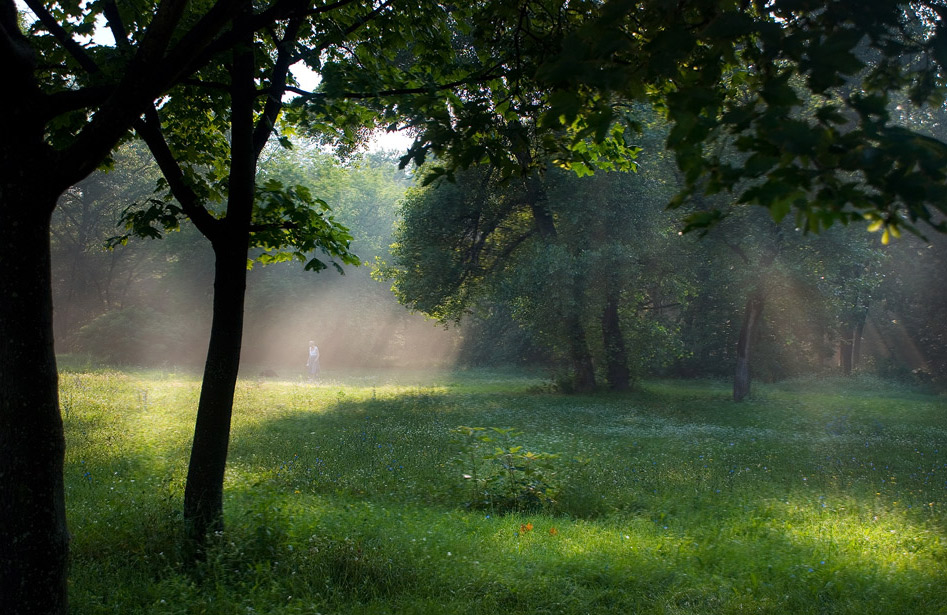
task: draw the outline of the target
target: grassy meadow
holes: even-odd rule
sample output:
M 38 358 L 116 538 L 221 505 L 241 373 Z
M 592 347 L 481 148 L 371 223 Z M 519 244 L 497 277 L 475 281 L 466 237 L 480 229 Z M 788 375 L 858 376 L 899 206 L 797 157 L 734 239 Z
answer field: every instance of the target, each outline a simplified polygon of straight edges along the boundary
M 61 397 L 68 446 L 65 470 L 68 515 L 72 534 L 71 605 L 76 614 L 555 613 L 947 613 L 947 399 L 869 380 L 810 380 L 756 387 L 751 402 L 733 404 L 726 384 L 706 382 L 650 382 L 628 395 L 567 396 L 550 393 L 541 380 L 501 373 L 415 374 L 330 374 L 320 382 L 242 380 L 238 385 L 225 497 L 226 531 L 215 538 L 206 559 L 193 567 L 182 566 L 180 506 L 199 384 L 195 376 L 152 372 L 66 371 L 61 374 Z M 525 502 L 481 497 L 487 488 L 501 491 L 515 482 L 488 456 L 496 443 L 521 460 L 530 452 L 557 455 L 534 462 L 550 500 Z M 516 428 L 518 436 L 485 430 L 464 441 L 457 426 Z M 499 467 L 493 484 L 480 480 Z M 474 445 L 485 434 L 497 441 Z

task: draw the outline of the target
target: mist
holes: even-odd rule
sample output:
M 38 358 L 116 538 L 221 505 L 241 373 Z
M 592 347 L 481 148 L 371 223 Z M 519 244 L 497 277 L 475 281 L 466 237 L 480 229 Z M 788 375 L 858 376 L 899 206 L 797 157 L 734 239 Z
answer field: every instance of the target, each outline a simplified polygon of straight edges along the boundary
M 620 272 L 625 296 L 637 298 L 619 311 L 621 330 L 637 354 L 628 358 L 638 376 L 729 378 L 748 285 L 764 278 L 769 291 L 763 324 L 755 340 L 754 374 L 767 381 L 853 369 L 920 383 L 936 382 L 947 369 L 945 239 L 935 235 L 929 243 L 910 237 L 883 248 L 863 232 L 835 230 L 811 238 L 783 231 L 780 258 L 772 270 L 758 267 L 774 244 L 765 211 L 737 218 L 700 241 L 664 231 L 677 223 L 664 208 L 669 192 L 636 178 L 669 174 L 660 161 L 643 159 L 639 176 L 598 176 L 576 180 L 564 176 L 550 183 L 551 207 L 575 242 L 574 283 L 588 290 L 580 305 L 598 370 L 602 370 L 604 350 L 595 331 L 601 312 L 601 272 L 611 267 L 600 248 L 610 244 L 614 254 L 630 254 L 648 267 L 627 267 Z M 319 346 L 325 376 L 344 370 L 449 369 L 458 366 L 538 366 L 567 371 L 566 342 L 551 335 L 559 325 L 554 307 L 547 304 L 551 271 L 558 259 L 530 261 L 545 248 L 516 253 L 501 269 L 506 277 L 493 281 L 460 322 L 448 329 L 400 304 L 390 287 L 396 281 L 372 279 L 376 259 L 412 273 L 397 280 L 419 310 L 436 285 L 426 287 L 425 272 L 435 273 L 454 247 L 433 248 L 425 226 L 403 209 L 413 178 L 399 169 L 394 154 L 376 153 L 342 163 L 317 148 L 300 147 L 290 151 L 272 150 L 263 165 L 263 176 L 306 185 L 331 207 L 329 214 L 350 229 L 353 249 L 364 265 L 308 273 L 298 261 L 255 266 L 248 272 L 241 373 L 245 377 L 304 378 L 309 340 Z M 214 257 L 208 242 L 189 225 L 158 240 L 131 240 L 108 251 L 104 243 L 123 230 L 116 225 L 124 208 L 149 197 L 158 175 L 146 153 L 134 143 L 117 152 L 114 170 L 95 174 L 66 193 L 53 219 L 54 321 L 57 351 L 63 360 L 105 365 L 200 370 L 207 351 L 213 298 Z M 756 228 L 755 240 L 743 239 L 739 250 L 757 263 L 748 270 L 727 238 L 747 228 Z M 441 188 L 428 187 L 416 203 L 429 203 L 435 216 L 446 216 Z M 426 260 L 413 263 L 390 249 L 394 242 L 412 240 Z M 590 215 L 590 193 L 613 210 Z M 624 222 L 597 229 L 595 214 Z M 591 249 L 583 242 L 589 232 L 598 238 Z
M 321 272 L 307 272 L 299 261 L 253 266 L 248 273 L 241 370 L 246 378 L 263 374 L 294 379 L 304 374 L 309 340 L 320 346 L 322 369 L 330 375 L 333 370 L 452 367 L 462 339 L 456 329 L 449 330 L 399 304 L 387 283 L 371 279 L 372 261 L 386 257 L 400 198 L 411 183 L 409 175 L 397 169 L 396 156 L 379 151 L 343 165 L 320 150 L 302 147 L 290 154 L 280 150 L 271 151 L 263 166 L 265 175 L 290 183 L 304 183 L 331 206 L 330 214 L 351 230 L 353 250 L 364 263 L 358 267 L 346 265 L 341 274 L 331 264 Z M 200 369 L 205 358 L 210 328 L 213 294 L 214 256 L 208 242 L 188 224 L 158 240 L 131 240 L 110 250 L 104 248 L 109 238 L 120 234 L 119 217 L 124 208 L 146 199 L 159 174 L 140 147 L 134 143 L 118 152 L 114 171 L 97 173 L 68 192 L 57 211 L 53 225 L 54 316 L 58 354 L 69 360 L 125 366 Z
M 244 372 L 248 375 L 269 370 L 281 376 L 302 375 L 308 355 L 308 341 L 313 340 L 319 348 L 322 370 L 330 373 L 336 369 L 399 368 L 435 368 L 452 366 L 458 352 L 460 339 L 456 330 L 446 330 L 422 315 L 409 312 L 399 304 L 385 284 L 370 279 L 367 266 L 347 271 L 341 278 L 334 270 L 315 274 L 302 272 L 292 278 L 300 287 L 280 295 L 255 296 L 255 303 L 264 302 L 265 306 L 248 311 L 254 316 L 246 322 L 243 355 Z M 250 285 L 273 272 L 265 270 L 251 276 Z

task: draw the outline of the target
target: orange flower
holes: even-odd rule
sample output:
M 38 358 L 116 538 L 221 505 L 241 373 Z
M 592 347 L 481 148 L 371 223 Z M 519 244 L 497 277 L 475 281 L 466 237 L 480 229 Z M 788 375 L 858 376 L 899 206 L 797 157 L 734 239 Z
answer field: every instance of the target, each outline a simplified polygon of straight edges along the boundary
M 527 522 L 529 523 L 523 524 L 522 524 L 520 528 L 520 532 L 524 534 L 528 532 L 533 530 L 533 526 L 532 523 Z
M 549 534 L 552 536 L 554 536 L 558 534 L 559 533 L 557 529 L 555 527 L 551 527 L 549 530 Z

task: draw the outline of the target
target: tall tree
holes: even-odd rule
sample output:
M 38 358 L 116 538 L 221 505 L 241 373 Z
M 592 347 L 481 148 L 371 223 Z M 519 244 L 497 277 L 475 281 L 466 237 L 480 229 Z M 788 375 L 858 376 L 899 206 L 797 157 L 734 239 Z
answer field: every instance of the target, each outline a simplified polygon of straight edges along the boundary
M 66 577 L 68 534 L 66 527 L 62 475 L 64 440 L 57 393 L 57 374 L 53 343 L 49 221 L 60 194 L 98 167 L 150 103 L 232 44 L 234 7 L 225 2 L 196 8 L 185 2 L 169 1 L 120 10 L 114 2 L 58 5 L 31 0 L 25 2 L 36 18 L 24 34 L 15 2 L 4 0 L 0 6 L 0 57 L 7 70 L 7 87 L 16 94 L 1 98 L 0 112 L 11 120 L 0 148 L 0 271 L 0 405 L 0 513 L 5 521 L 0 534 L 0 610 L 12 613 L 63 613 L 67 610 Z M 77 37 L 90 34 L 97 16 L 104 15 L 119 41 L 129 42 L 130 52 L 101 44 L 83 45 Z M 244 27 L 260 28 L 273 18 L 268 16 Z M 282 12 L 292 3 L 274 4 Z
M 219 90 L 191 86 L 162 109 L 151 108 L 135 127 L 157 160 L 173 199 L 152 200 L 146 209 L 129 211 L 125 217 L 131 232 L 144 236 L 159 237 L 162 231 L 179 227 L 179 216 L 187 216 L 210 242 L 215 256 L 213 316 L 184 496 L 184 517 L 188 535 L 199 548 L 208 533 L 222 528 L 223 481 L 228 449 L 234 392 L 240 361 L 246 291 L 248 251 L 252 246 L 263 249 L 255 258 L 265 263 L 294 258 L 307 262 L 307 269 L 321 270 L 326 265 L 310 253 L 317 250 L 350 265 L 359 262 L 349 250 L 351 236 L 326 213 L 326 203 L 313 199 L 306 187 L 285 188 L 275 179 L 257 187 L 257 163 L 278 122 L 291 65 L 298 52 L 304 24 L 311 27 L 303 17 L 291 17 L 279 31 L 255 37 L 252 30 L 241 25 L 252 18 L 250 2 L 245 2 L 234 27 L 246 33 L 234 47 L 225 75 L 226 87 Z M 215 110 L 216 122 L 195 144 L 194 135 L 203 132 L 201 101 Z M 211 213 L 214 197 L 219 195 L 225 199 L 225 209 L 216 216 Z M 257 80 L 261 83 L 265 99 L 257 95 Z
M 589 370 L 596 363 L 602 367 L 610 388 L 622 391 L 650 360 L 660 355 L 664 342 L 647 334 L 648 324 L 658 324 L 661 311 L 669 306 L 677 258 L 669 253 L 677 233 L 671 233 L 670 215 L 662 211 L 670 193 L 655 181 L 650 191 L 642 188 L 651 181 L 646 175 L 614 173 L 581 178 L 560 170 L 541 177 L 500 183 L 498 173 L 479 167 L 457 175 L 455 182 L 437 182 L 414 192 L 404 202 L 390 270 L 399 297 L 408 305 L 444 320 L 457 320 L 469 310 L 475 312 L 487 305 L 504 304 L 499 311 L 511 311 L 516 321 L 569 366 L 569 387 L 588 391 L 574 357 L 586 357 Z M 542 221 L 555 232 L 544 234 L 537 228 L 535 208 L 530 206 L 529 183 L 542 182 Z M 631 352 L 625 343 L 630 333 L 637 347 Z

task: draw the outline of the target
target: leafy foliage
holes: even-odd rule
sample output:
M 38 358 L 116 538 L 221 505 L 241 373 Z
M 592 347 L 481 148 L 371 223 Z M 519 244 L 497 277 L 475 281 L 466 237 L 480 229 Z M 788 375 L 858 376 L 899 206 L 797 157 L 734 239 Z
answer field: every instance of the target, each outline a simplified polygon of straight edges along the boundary
M 339 257 L 343 263 L 355 265 L 359 264 L 358 258 L 347 250 L 353 238 L 347 228 L 336 222 L 334 218 L 328 215 L 329 207 L 325 201 L 313 198 L 308 188 L 300 185 L 285 189 L 278 180 L 271 179 L 257 186 L 257 200 L 259 204 L 254 221 L 259 229 L 251 234 L 250 247 L 260 247 L 265 251 L 255 259 L 264 264 L 294 259 L 306 262 L 306 271 L 318 271 L 326 268 L 326 264 L 316 258 L 309 259 L 308 254 L 317 248 L 330 257 Z M 342 274 L 342 268 L 333 261 L 336 269 Z M 291 247 L 291 251 L 280 251 L 284 246 Z
M 428 177 L 453 176 L 457 169 L 488 163 L 505 177 L 524 173 L 524 143 L 541 148 L 526 166 L 542 167 L 551 161 L 583 175 L 595 167 L 630 169 L 639 119 L 627 110 L 640 101 L 663 108 L 672 126 L 667 140 L 687 183 L 676 204 L 695 194 L 733 193 L 739 202 L 765 206 L 777 221 L 792 213 L 798 227 L 813 231 L 864 219 L 886 237 L 922 223 L 942 231 L 946 150 L 942 142 L 890 121 L 891 102 L 906 97 L 914 107 L 940 104 L 943 92 L 943 6 L 935 0 L 920 2 L 873 0 L 855 6 L 843 0 L 817 5 L 793 1 L 745 2 L 714 0 L 668 9 L 664 3 L 534 1 L 515 6 L 500 2 L 431 11 L 423 25 L 449 14 L 448 27 L 421 29 L 411 39 L 418 63 L 400 62 L 380 43 L 365 42 L 365 52 L 335 56 L 319 92 L 297 102 L 317 116 L 366 119 L 367 110 L 374 110 L 377 124 L 414 130 L 418 139 L 401 163 L 435 160 Z M 706 228 L 721 217 L 710 212 L 695 212 L 687 228 Z M 719 157 L 718 144 L 732 143 L 741 154 L 737 162 Z
M 553 506 L 560 489 L 555 470 L 555 460 L 559 455 L 543 452 L 531 452 L 515 442 L 524 432 L 511 428 L 491 428 L 459 426 L 451 431 L 460 450 L 457 456 L 451 460 L 462 472 L 463 480 L 468 481 L 471 500 L 466 504 L 471 507 L 503 512 L 523 512 L 539 510 Z

